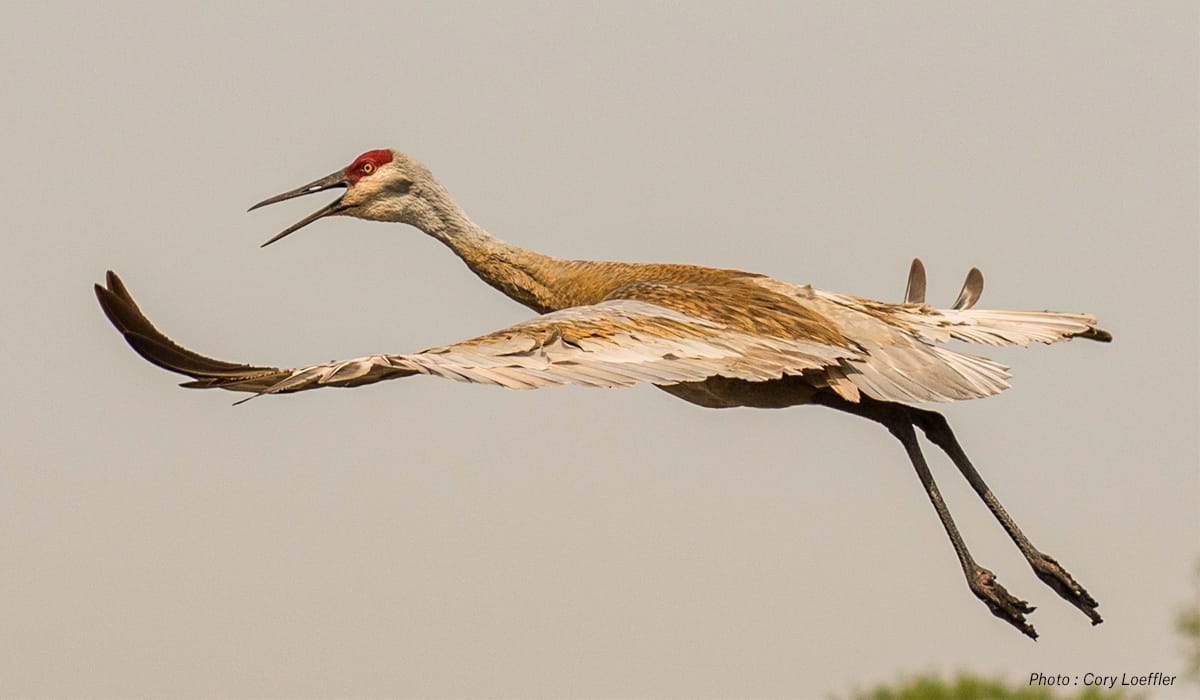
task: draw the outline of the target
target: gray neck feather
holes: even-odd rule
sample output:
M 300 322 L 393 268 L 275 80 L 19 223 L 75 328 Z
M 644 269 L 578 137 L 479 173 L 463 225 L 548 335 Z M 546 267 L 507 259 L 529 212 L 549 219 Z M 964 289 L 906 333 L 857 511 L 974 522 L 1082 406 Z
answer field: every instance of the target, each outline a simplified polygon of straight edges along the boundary
M 511 298 L 539 312 L 545 312 L 562 306 L 559 300 L 563 296 L 555 288 L 565 282 L 563 272 L 564 261 L 508 243 L 492 235 L 469 218 L 440 183 L 430 177 L 412 185 L 413 202 L 407 208 L 405 221 L 445 244 L 468 265 L 471 270 L 486 282 Z

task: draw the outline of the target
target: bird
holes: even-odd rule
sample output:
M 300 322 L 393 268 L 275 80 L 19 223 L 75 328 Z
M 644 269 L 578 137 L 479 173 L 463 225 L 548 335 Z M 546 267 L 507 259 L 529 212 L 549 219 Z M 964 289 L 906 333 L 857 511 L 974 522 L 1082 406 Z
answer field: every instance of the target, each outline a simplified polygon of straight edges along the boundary
M 932 476 L 917 437 L 917 430 L 947 455 L 1013 541 L 1040 580 L 1098 625 L 1097 601 L 1054 558 L 1036 548 L 999 501 L 961 447 L 943 414 L 915 404 L 984 398 L 1008 389 L 1009 369 L 993 360 L 945 346 L 949 340 L 993 346 L 1047 344 L 1079 338 L 1108 343 L 1113 337 L 1088 313 L 975 309 L 984 281 L 977 268 L 971 268 L 958 299 L 947 309 L 934 308 L 925 302 L 925 268 L 918 258 L 912 262 L 903 301 L 896 303 L 826 291 L 750 272 L 682 264 L 630 263 L 562 259 L 507 243 L 473 222 L 423 163 L 396 149 L 369 150 L 329 175 L 256 203 L 250 210 L 333 189 L 343 190 L 338 198 L 265 241 L 263 248 L 322 218 L 337 216 L 407 224 L 443 243 L 483 281 L 537 314 L 527 320 L 478 337 L 409 354 L 381 354 L 292 368 L 234 363 L 207 357 L 175 343 L 148 321 L 121 278 L 112 271 L 94 289 L 104 314 L 132 348 L 150 363 L 191 378 L 181 386 L 251 392 L 252 397 L 330 387 L 353 387 L 420 374 L 522 390 L 567 384 L 609 388 L 648 383 L 688 402 L 707 408 L 821 406 L 879 423 L 901 443 L 957 555 L 969 590 L 996 616 L 1035 641 L 1038 634 L 1026 617 L 1035 608 L 1006 590 L 970 553 Z

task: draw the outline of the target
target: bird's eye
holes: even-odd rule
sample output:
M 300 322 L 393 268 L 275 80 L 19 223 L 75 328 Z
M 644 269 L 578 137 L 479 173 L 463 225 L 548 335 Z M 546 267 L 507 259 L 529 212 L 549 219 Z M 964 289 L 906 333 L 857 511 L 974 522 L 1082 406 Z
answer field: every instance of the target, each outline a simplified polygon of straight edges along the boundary
M 363 163 L 360 167 L 360 171 L 365 175 L 370 175 L 377 169 L 374 163 L 368 161 Z

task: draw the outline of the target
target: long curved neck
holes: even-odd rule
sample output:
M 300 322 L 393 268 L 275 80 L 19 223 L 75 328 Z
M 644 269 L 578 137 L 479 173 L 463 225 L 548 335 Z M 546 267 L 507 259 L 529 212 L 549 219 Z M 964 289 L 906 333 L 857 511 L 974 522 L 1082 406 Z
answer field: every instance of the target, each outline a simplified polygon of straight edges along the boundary
M 572 272 L 577 264 L 513 245 L 493 236 L 469 218 L 440 183 L 431 178 L 413 185 L 416 202 L 408 207 L 403 222 L 414 226 L 448 246 L 480 278 L 512 299 L 540 313 L 567 307 L 579 303 L 572 292 Z
M 601 302 L 616 290 L 631 284 L 655 282 L 702 285 L 728 282 L 730 278 L 746 277 L 748 273 L 688 265 L 564 260 L 513 245 L 494 237 L 468 217 L 439 182 L 429 176 L 411 186 L 413 197 L 399 220 L 416 227 L 447 245 L 480 278 L 512 299 L 540 313 Z

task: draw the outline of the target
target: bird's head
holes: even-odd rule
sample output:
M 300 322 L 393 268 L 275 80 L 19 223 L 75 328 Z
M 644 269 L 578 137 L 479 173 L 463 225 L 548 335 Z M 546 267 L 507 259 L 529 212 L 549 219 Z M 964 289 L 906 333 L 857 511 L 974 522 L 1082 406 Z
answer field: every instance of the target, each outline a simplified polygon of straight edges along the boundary
M 252 206 L 250 210 L 286 200 L 335 188 L 345 188 L 345 192 L 337 199 L 277 234 L 265 243 L 264 247 L 323 217 L 338 215 L 372 220 L 414 223 L 414 209 L 420 197 L 418 184 L 432 181 L 423 165 L 399 151 L 380 149 L 365 152 L 356 158 L 350 165 L 331 174 L 295 189 L 268 198 Z

